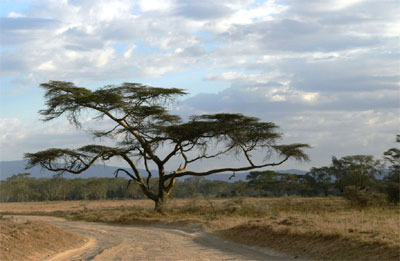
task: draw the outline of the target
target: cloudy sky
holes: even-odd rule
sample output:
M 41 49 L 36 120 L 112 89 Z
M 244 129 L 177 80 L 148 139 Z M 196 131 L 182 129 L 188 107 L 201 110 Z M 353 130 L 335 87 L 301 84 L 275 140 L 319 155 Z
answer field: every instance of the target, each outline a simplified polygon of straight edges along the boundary
M 153 0 L 128 1 L 122 0 L 40 0 L 36 1 L 0 0 L 1 51 L 0 130 L 0 160 L 21 160 L 25 152 L 33 152 L 51 147 L 77 147 L 91 142 L 85 130 L 75 130 L 63 119 L 46 123 L 40 122 L 37 111 L 44 107 L 43 91 L 37 85 L 50 80 L 65 80 L 93 89 L 109 84 L 136 82 L 157 86 L 182 88 L 191 93 L 175 106 L 174 111 L 185 116 L 199 113 L 238 112 L 276 123 L 284 135 L 282 143 L 302 142 L 311 144 L 313 149 L 309 150 L 311 161 L 307 163 L 289 162 L 280 168 L 307 169 L 312 166 L 328 165 L 333 155 L 339 157 L 358 154 L 370 154 L 380 158 L 385 150 L 395 146 L 395 134 L 400 132 L 400 61 L 399 57 L 400 35 L 400 5 L 398 0 L 329 0 L 320 1 L 300 0 L 221 0 L 217 1 Z M 87 119 L 89 125 L 95 124 Z

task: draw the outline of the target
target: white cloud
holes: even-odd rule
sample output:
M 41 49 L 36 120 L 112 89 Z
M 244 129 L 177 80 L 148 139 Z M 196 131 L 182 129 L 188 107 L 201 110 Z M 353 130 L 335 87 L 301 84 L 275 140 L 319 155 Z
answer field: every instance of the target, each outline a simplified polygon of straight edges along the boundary
M 100 21 L 104 21 L 108 22 L 121 17 L 121 15 L 124 16 L 129 16 L 129 14 L 131 10 L 131 2 L 129 1 L 101 1 L 101 2 L 98 7 L 97 10 L 92 10 L 93 13 L 91 15 L 98 18 Z
M 283 102 L 287 100 L 288 99 L 284 96 L 279 94 L 277 94 L 270 96 L 268 94 L 267 99 L 268 97 L 270 101 L 273 102 Z
M 24 15 L 19 13 L 14 12 L 10 12 L 7 17 L 15 18 L 18 17 L 24 17 Z
M 313 6 L 314 10 L 321 11 L 340 11 L 340 10 L 348 8 L 360 3 L 364 1 L 362 0 L 329 0 L 331 1 L 315 2 L 311 4 Z
M 140 0 L 138 4 L 139 5 L 141 10 L 145 12 L 150 11 L 166 11 L 172 7 L 173 3 L 173 1 L 167 0 Z
M 20 125 L 21 127 L 22 123 L 19 119 L 15 118 L 9 118 L 11 119 L 6 118 L 4 119 L 0 119 L 0 128 L 1 130 L 0 141 L 3 145 L 7 140 L 8 142 L 10 135 L 15 135 L 17 138 L 25 136 L 24 135 L 24 134 L 20 132 L 21 133 L 17 133 L 17 129 L 18 130 L 21 130 Z
M 303 100 L 305 100 L 307 102 L 311 102 L 315 101 L 318 97 L 318 93 L 314 92 L 310 93 L 306 93 L 302 95 Z
M 76 149 L 86 144 L 95 144 L 99 142 L 99 140 L 93 140 L 89 134 L 90 130 L 101 128 L 108 128 L 113 125 L 108 121 L 103 121 L 100 127 L 99 122 L 90 118 L 84 119 L 82 122 L 85 129 L 77 129 L 70 124 L 66 119 L 61 119 L 45 123 L 32 121 L 22 121 L 17 118 L 0 118 L 0 154 L 1 160 L 11 160 L 22 159 L 24 153 L 33 152 L 55 147 Z M 105 139 L 105 145 L 110 145 L 109 141 Z
M 221 19 L 215 23 L 209 25 L 208 29 L 218 32 L 222 33 L 227 31 L 234 25 L 246 25 L 254 23 L 256 21 L 268 21 L 273 20 L 275 16 L 287 9 L 287 6 L 276 3 L 276 1 L 265 1 L 264 3 L 249 5 L 252 3 L 250 2 L 246 5 L 228 5 L 234 10 L 232 14 L 224 19 Z
M 298 6 L 309 3 L 289 2 L 288 6 L 275 1 L 256 2 L 250 1 L 237 1 L 205 2 L 204 6 L 211 10 L 219 8 L 231 11 L 220 13 L 216 20 L 194 21 L 190 15 L 197 15 L 194 3 L 190 3 L 192 9 L 186 9 L 185 17 L 176 17 L 173 10 L 188 6 L 188 2 L 172 1 L 141 1 L 134 5 L 131 1 L 77 1 L 63 2 L 49 1 L 40 5 L 34 4 L 24 16 L 31 17 L 51 17 L 59 21 L 58 27 L 43 27 L 39 35 L 35 36 L 35 42 L 21 48 L 35 61 L 28 64 L 37 66 L 49 62 L 49 57 L 56 68 L 76 68 L 82 66 L 82 61 L 93 61 L 93 56 L 101 56 L 91 71 L 95 72 L 100 67 L 114 68 L 117 63 L 121 70 L 130 70 L 126 59 L 130 58 L 138 71 L 146 75 L 155 75 L 160 76 L 172 69 L 187 70 L 199 62 L 216 65 L 220 67 L 232 66 L 245 66 L 253 59 L 264 59 L 278 61 L 284 58 L 301 58 L 307 56 L 308 61 L 333 60 L 341 59 L 344 52 L 363 49 L 359 46 L 375 42 L 369 38 L 373 23 L 387 31 L 386 36 L 395 37 L 399 23 L 389 17 L 381 20 L 381 13 L 372 13 L 368 16 L 365 10 L 361 12 L 366 19 L 345 23 L 346 28 L 337 23 L 317 19 L 331 17 L 326 13 L 321 13 L 324 8 L 344 9 L 349 12 L 361 5 L 365 9 L 365 3 L 357 1 L 337 1 L 309 4 L 318 8 L 313 11 L 315 19 L 310 23 L 306 19 L 310 15 Z M 210 51 L 200 59 L 180 59 L 166 53 L 178 50 L 194 49 L 215 42 L 221 47 Z M 119 39 L 125 39 L 135 46 L 136 53 L 128 50 L 118 60 L 106 49 Z M 154 52 L 164 57 L 157 59 L 148 59 L 149 55 L 143 55 L 143 49 L 146 45 L 153 46 Z M 159 18 L 136 12 L 135 8 L 145 11 L 157 11 Z M 154 72 L 161 59 L 165 59 L 164 63 L 174 64 L 162 67 L 158 73 Z M 299 51 L 296 55 L 280 52 L 285 49 Z M 61 74 L 66 77 L 76 78 L 70 70 Z M 352 37 L 353 32 L 368 37 L 364 39 Z M 210 39 L 204 38 L 202 34 L 214 34 L 220 31 Z M 89 53 L 93 49 L 104 49 L 102 53 Z M 26 31 L 23 35 L 32 36 L 32 32 Z M 144 41 L 138 46 L 135 40 Z M 13 41 L 19 44 L 27 41 Z M 184 55 L 197 55 L 193 52 Z M 89 70 L 89 63 L 85 71 Z M 45 51 L 39 51 L 42 47 Z M 296 9 L 290 5 L 295 5 Z
M 394 112 L 398 107 L 400 77 L 399 72 L 399 48 L 400 8 L 397 1 L 372 1 L 350 0 L 310 1 L 306 0 L 270 1 L 188 1 L 170 0 L 166 1 L 146 0 L 136 2 L 125 0 L 112 1 L 83 0 L 58 1 L 45 0 L 33 2 L 26 12 L 11 12 L 0 20 L 2 30 L 0 63 L 2 77 L 13 86 L 6 92 L 23 95 L 26 86 L 34 86 L 49 80 L 66 80 L 92 86 L 111 82 L 136 81 L 140 78 L 166 85 L 188 88 L 190 93 L 206 86 L 231 86 L 217 94 L 200 94 L 190 98 L 181 105 L 179 111 L 188 114 L 239 110 L 243 113 L 271 119 L 284 127 L 291 141 L 306 141 L 315 144 L 316 151 L 329 158 L 329 153 L 371 152 L 374 147 L 388 147 L 398 121 Z M 30 134 L 25 130 L 47 133 L 21 122 L 6 120 L 13 127 L 3 133 L 22 148 L 19 139 L 26 141 Z M 345 133 L 351 133 L 346 140 L 351 148 L 339 141 Z M 69 133 L 54 130 L 50 135 L 58 134 L 68 137 Z
M 129 49 L 124 52 L 123 57 L 127 59 L 131 57 L 135 48 L 138 47 L 134 44 L 132 44 L 129 48 Z
M 39 65 L 39 68 L 38 66 L 37 70 L 48 71 L 52 71 L 56 70 L 56 66 L 55 66 L 53 61 L 49 61 L 45 62 Z
M 109 64 L 110 60 L 115 56 L 115 52 L 114 49 L 110 48 L 107 49 L 103 51 L 101 51 L 97 58 L 96 65 L 98 67 L 102 67 L 108 64 Z

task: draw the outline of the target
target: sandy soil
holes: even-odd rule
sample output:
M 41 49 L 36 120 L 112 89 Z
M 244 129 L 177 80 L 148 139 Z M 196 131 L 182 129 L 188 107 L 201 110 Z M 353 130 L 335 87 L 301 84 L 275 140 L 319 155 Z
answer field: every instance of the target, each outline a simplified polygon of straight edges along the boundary
M 44 222 L 36 221 L 17 220 L 11 217 L 0 217 L 0 260 L 5 261 L 16 261 L 22 260 L 26 261 L 31 260 L 42 260 L 60 252 L 79 247 L 87 242 L 89 240 L 80 234 L 70 232 Z
M 66 251 L 49 257 L 47 260 L 55 261 L 66 260 L 288 260 L 288 258 L 268 250 L 251 247 L 248 247 L 225 241 L 212 235 L 193 229 L 174 227 L 146 227 L 113 225 L 73 221 L 67 221 L 61 218 L 38 216 L 19 216 L 18 219 L 24 220 L 41 221 L 54 225 L 64 230 L 81 234 L 90 239 L 79 248 Z

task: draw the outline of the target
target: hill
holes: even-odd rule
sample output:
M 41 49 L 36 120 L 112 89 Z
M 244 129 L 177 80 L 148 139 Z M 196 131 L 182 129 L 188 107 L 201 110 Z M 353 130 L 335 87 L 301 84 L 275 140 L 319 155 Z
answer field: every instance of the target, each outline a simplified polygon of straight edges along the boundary
M 27 170 L 25 168 L 27 161 L 23 160 L 18 161 L 0 161 L 0 180 L 4 180 L 10 177 L 14 174 L 21 173 L 31 173 L 31 177 L 38 178 L 50 178 L 54 173 L 37 166 Z M 70 173 L 64 173 L 62 177 L 69 178 L 91 178 L 95 177 L 99 178 L 112 177 L 115 170 L 120 167 L 101 165 L 102 164 L 93 165 L 93 166 L 79 175 L 75 175 Z

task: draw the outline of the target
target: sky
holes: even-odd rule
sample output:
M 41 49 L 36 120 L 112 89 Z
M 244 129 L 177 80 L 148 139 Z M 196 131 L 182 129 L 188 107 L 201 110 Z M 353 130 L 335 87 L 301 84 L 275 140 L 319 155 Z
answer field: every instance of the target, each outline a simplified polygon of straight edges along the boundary
M 54 80 L 69 81 L 92 90 L 106 85 L 133 82 L 169 88 L 173 87 L 186 89 L 189 94 L 175 104 L 172 111 L 185 117 L 196 114 L 225 112 L 240 113 L 276 123 L 284 135 L 280 143 L 308 143 L 313 147 L 307 151 L 312 160 L 304 163 L 290 161 L 277 169 L 302 169 L 330 165 L 332 156 L 369 155 L 381 158 L 384 151 L 397 146 L 395 136 L 400 133 L 400 15 L 400 4 L 398 0 L 327 0 L 321 1 L 299 0 L 221 0 L 217 1 L 159 0 L 128 1 L 124 0 L 0 0 L 0 161 L 21 160 L 25 152 L 34 152 L 53 147 L 76 148 L 92 142 L 87 129 L 102 124 L 89 118 L 84 120 L 88 127 L 78 130 L 72 127 L 65 118 L 43 123 L 37 111 L 44 108 L 43 91 L 38 84 Z M 207 166 L 229 165 L 233 159 L 211 161 Z M 204 163 L 193 168 L 204 169 Z

